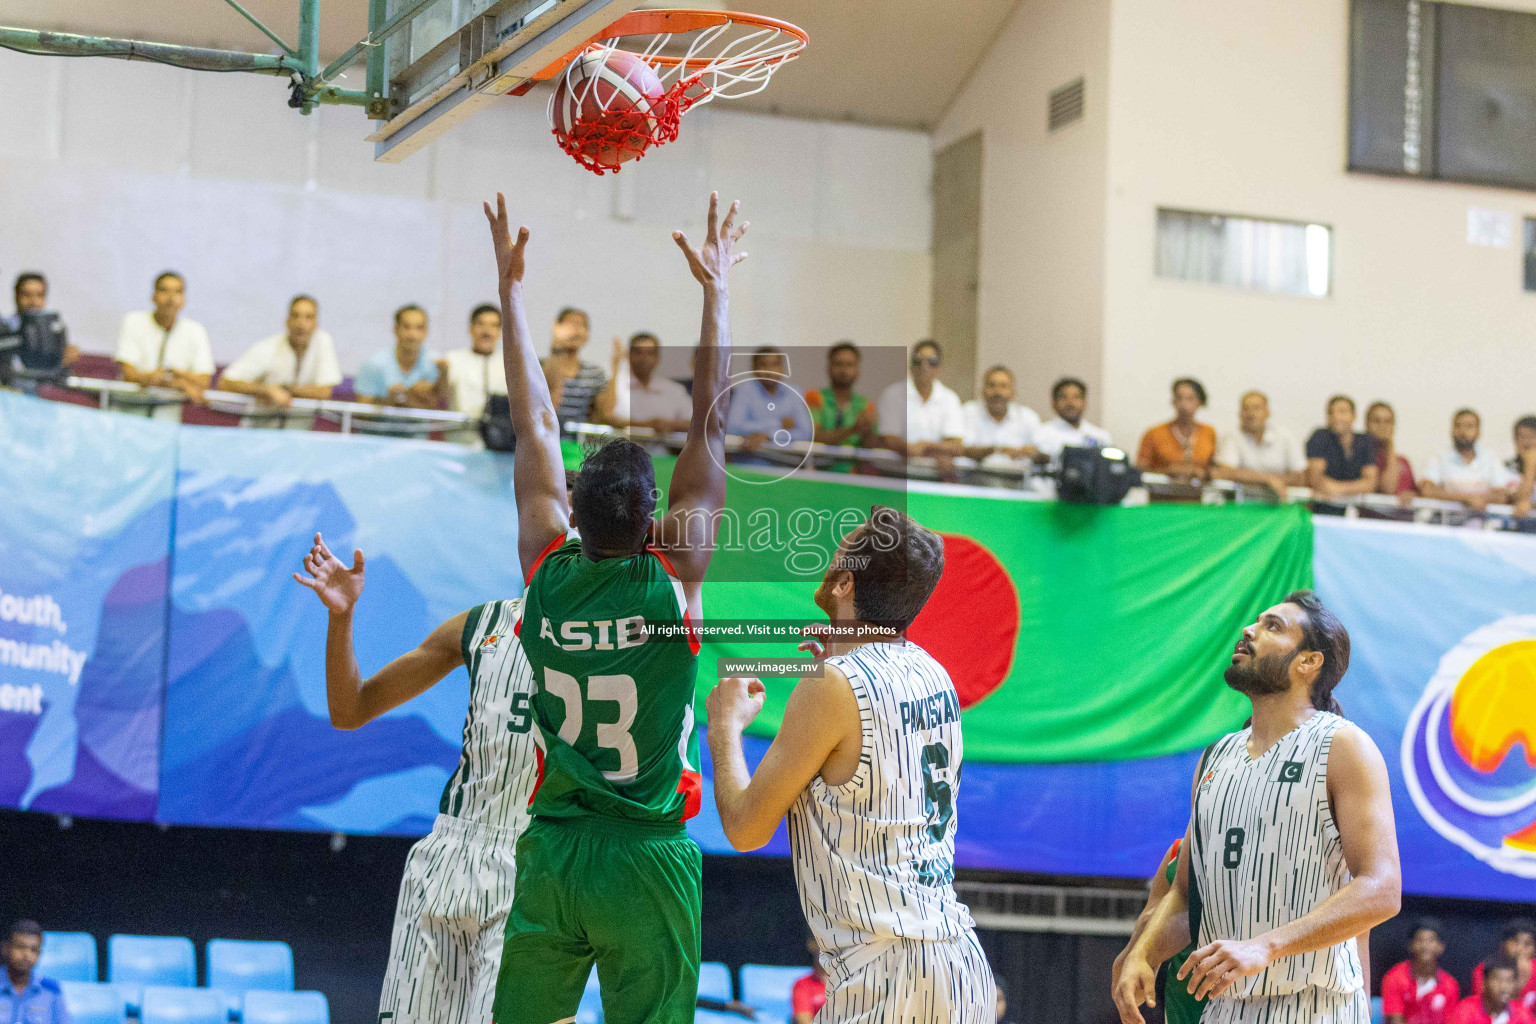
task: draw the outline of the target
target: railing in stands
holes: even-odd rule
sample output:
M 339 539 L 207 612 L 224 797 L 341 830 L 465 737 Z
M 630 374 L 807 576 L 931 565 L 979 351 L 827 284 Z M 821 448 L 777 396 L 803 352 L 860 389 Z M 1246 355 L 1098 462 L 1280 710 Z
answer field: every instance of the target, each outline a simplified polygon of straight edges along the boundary
M 942 462 L 931 457 L 909 457 L 890 450 L 826 445 L 796 440 L 782 446 L 749 446 L 741 437 L 726 438 L 726 454 L 774 465 L 815 470 L 855 466 L 863 475 L 1010 490 L 1020 500 L 1055 500 L 1054 484 L 1040 468 L 1029 464 L 984 464 L 963 456 Z M 308 414 L 335 423 L 342 433 L 381 426 L 409 436 L 475 428 L 478 421 L 458 412 L 376 405 L 349 401 L 293 399 L 290 409 L 277 409 L 249 395 L 213 390 L 204 393 L 204 404 L 212 410 L 258 421 Z M 1517 518 L 1511 505 L 1494 503 L 1480 513 L 1459 502 L 1415 497 L 1405 504 L 1391 495 L 1370 494 L 1345 497 L 1319 497 L 1306 487 L 1290 487 L 1285 501 L 1312 505 L 1315 511 L 1355 517 L 1536 532 L 1536 517 Z M 1153 500 L 1175 500 L 1210 504 L 1275 502 L 1270 491 L 1225 480 L 1182 482 L 1158 473 L 1143 473 L 1143 486 L 1133 490 L 1126 504 L 1141 504 Z M 99 407 L 183 405 L 186 397 L 172 389 L 139 386 L 125 381 L 71 376 L 64 385 L 71 389 L 98 394 Z M 662 434 L 638 426 L 627 433 L 673 452 L 680 450 L 687 436 L 682 432 Z M 562 425 L 579 442 L 615 433 L 612 426 L 574 422 Z

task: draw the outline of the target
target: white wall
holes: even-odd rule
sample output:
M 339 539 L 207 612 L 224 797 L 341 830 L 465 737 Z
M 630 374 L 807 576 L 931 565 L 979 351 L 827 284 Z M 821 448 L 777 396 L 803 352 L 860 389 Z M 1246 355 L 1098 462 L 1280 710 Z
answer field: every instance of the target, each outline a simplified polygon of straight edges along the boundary
M 1089 417 L 1099 417 L 1102 351 L 1103 255 L 1108 99 L 1107 74 L 1110 0 L 1024 0 L 948 109 L 934 134 L 935 150 L 980 129 L 984 149 L 977 369 L 1001 362 L 1015 369 L 1020 400 L 1049 417 L 1049 384 L 1064 374 L 1080 377 L 1090 384 Z M 1085 118 L 1054 133 L 1047 133 L 1048 93 L 1080 76 L 1085 77 Z M 965 395 L 973 382 L 949 381 Z
M 650 328 L 667 344 L 691 345 L 698 329 L 698 291 L 669 235 L 677 227 L 699 239 L 709 189 L 740 199 L 751 226 L 733 292 L 737 344 L 821 344 L 845 335 L 864 343 L 905 345 L 928 326 L 931 154 L 926 134 L 733 113 L 722 103 L 688 115 L 681 138 L 614 176 L 595 178 L 559 151 L 548 133 L 542 98 L 508 99 L 399 166 L 373 163 L 369 123 L 356 108 L 323 108 L 309 119 L 286 107 L 283 81 L 257 76 L 201 74 L 123 61 L 50 59 L 0 53 L 0 277 L 31 268 L 45 270 L 75 340 L 89 351 L 111 351 L 122 312 L 147 307 L 152 277 L 166 267 L 188 276 L 187 315 L 207 325 L 220 363 L 281 326 L 288 296 L 304 290 L 320 298 L 323 325 L 336 336 L 346 371 L 389 341 L 391 312 L 406 301 L 420 302 L 432 315 L 433 346 L 459 347 L 470 307 L 494 297 L 493 267 L 480 201 L 500 189 L 533 232 L 529 298 L 536 339 L 547 345 L 545 323 L 566 303 L 591 310 L 595 342 L 587 357 L 606 363 L 609 337 Z
M 935 147 L 981 127 L 986 149 L 980 308 L 982 365 L 997 359 L 1020 370 L 1022 398 L 1044 412 L 1041 382 L 1070 371 L 1101 385 L 1088 410 L 1128 446 L 1169 414 L 1168 382 L 1186 373 L 1203 379 L 1212 398 L 1207 417 L 1220 430 L 1234 429 L 1239 394 L 1256 386 L 1269 392 L 1276 420 L 1303 436 L 1321 423 L 1324 400 L 1336 391 L 1353 394 L 1360 406 L 1384 397 L 1398 410 L 1398 446 L 1418 467 L 1447 446 L 1450 414 L 1464 404 L 1481 410 L 1492 449 L 1507 455 L 1513 418 L 1536 410 L 1530 354 L 1536 334 L 1536 296 L 1522 291 L 1519 220 L 1536 212 L 1536 194 L 1346 173 L 1348 0 L 1298 0 L 1286 4 L 1191 0 L 1024 0 L 935 131 Z M 1253 293 L 1156 278 L 1153 273 L 1155 210 L 1163 206 L 1321 222 L 1334 228 L 1332 294 L 1322 300 Z M 1046 94 L 1081 72 L 1086 76 L 1087 115 L 1082 122 L 1054 135 L 1044 131 Z M 1500 249 L 1467 244 L 1467 209 L 1474 206 L 1504 210 L 1516 218 L 1516 244 Z M 1498 5 L 1536 11 L 1536 0 L 1500 0 Z
M 1512 419 L 1536 409 L 1531 354 L 1536 332 L 1536 296 L 1522 292 L 1518 217 L 1536 214 L 1536 194 L 1346 173 L 1348 0 L 1294 0 L 1286 4 L 1174 0 L 1151 4 L 1116 0 L 1111 40 L 1108 226 L 1104 358 L 1109 427 L 1131 443 L 1142 429 L 1169 416 L 1167 382 L 1182 373 L 1202 377 L 1212 397 L 1209 419 L 1219 430 L 1234 427 L 1239 393 L 1254 386 L 1268 390 L 1276 419 L 1302 434 L 1321 424 L 1326 396 L 1346 392 L 1361 405 L 1382 397 L 1398 409 L 1398 447 L 1418 467 L 1448 446 L 1450 415 L 1463 404 L 1479 409 L 1493 450 L 1507 457 Z M 1333 294 L 1320 300 L 1240 292 L 1153 277 L 1155 207 L 1171 206 L 1322 222 L 1333 226 Z M 1469 245 L 1465 234 L 1468 206 L 1502 209 L 1517 216 L 1517 244 L 1501 249 Z

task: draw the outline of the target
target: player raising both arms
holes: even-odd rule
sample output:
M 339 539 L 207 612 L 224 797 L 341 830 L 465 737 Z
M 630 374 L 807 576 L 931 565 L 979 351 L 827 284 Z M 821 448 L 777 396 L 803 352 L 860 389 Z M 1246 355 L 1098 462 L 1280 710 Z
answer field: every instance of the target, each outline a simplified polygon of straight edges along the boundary
M 1126 956 L 1114 986 L 1115 1001 L 1125 1024 L 1141 1024 L 1140 1004 L 1152 1002 L 1156 968 L 1194 938 L 1196 948 L 1168 984 L 1185 983 L 1187 991 L 1208 1000 L 1200 1021 L 1213 1024 L 1366 1024 L 1370 1015 L 1358 937 L 1398 912 L 1401 892 L 1400 869 L 1387 774 L 1382 755 L 1364 732 L 1344 719 L 1332 692 L 1348 668 L 1349 634 L 1313 593 L 1299 590 L 1266 611 L 1242 632 L 1224 679 L 1251 699 L 1252 725 L 1215 742 L 1202 758 L 1194 784 L 1192 812 L 1173 885 Z
M 470 698 L 459 765 L 445 787 L 432 831 L 411 848 L 401 884 L 378 1020 L 383 1024 L 479 1024 L 489 1019 L 507 917 L 513 895 L 515 842 L 528 822 L 527 802 L 536 777 L 531 707 L 532 671 L 512 632 L 523 599 L 492 601 L 442 622 L 415 650 L 397 658 L 366 680 L 360 676 L 352 641 L 352 614 L 364 588 L 364 558 L 357 550 L 352 568 L 342 565 L 317 534 L 297 581 L 315 592 L 330 613 L 326 655 L 327 700 L 333 726 L 354 730 L 430 688 L 462 664 L 470 676 Z
M 735 227 L 735 203 L 721 222 L 712 194 L 704 243 L 695 251 L 680 232 L 674 235 L 705 295 L 688 437 L 674 467 L 664 519 L 653 522 L 657 494 L 650 454 L 627 438 L 615 438 L 587 457 L 568 503 L 556 412 L 533 349 L 522 298 L 526 227 L 513 240 L 502 196 L 494 212 L 486 205 L 496 252 L 504 320 L 504 353 L 512 421 L 518 439 L 514 467 L 521 561 L 528 584 L 519 635 L 535 675 L 534 714 L 541 757 L 530 826 L 517 844 L 517 882 L 493 1010 L 495 1024 L 549 1024 L 573 1019 L 587 978 L 596 962 L 606 1022 L 681 1024 L 694 1020 L 699 970 L 702 857 L 683 825 L 698 809 L 701 790 L 693 712 L 698 644 L 689 625 L 701 616 L 701 590 L 725 493 L 723 401 L 729 378 L 728 277 L 745 224 Z
M 768 842 L 786 812 L 799 897 L 830 977 L 826 1002 L 816 1019 L 827 1024 L 993 1024 L 997 1013 L 994 977 L 975 935 L 972 918 L 954 894 L 955 803 L 963 754 L 959 699 L 945 668 L 903 635 L 931 595 L 944 569 L 942 538 L 894 509 L 876 505 L 867 522 L 844 538 L 814 598 L 841 634 L 829 644 L 822 676 L 801 679 L 790 696 L 782 724 L 756 772 L 748 775 L 740 734 L 762 708 L 764 688 L 758 679 L 724 678 L 708 697 L 709 739 L 715 767 L 714 794 L 726 835 L 738 851 L 754 850 Z

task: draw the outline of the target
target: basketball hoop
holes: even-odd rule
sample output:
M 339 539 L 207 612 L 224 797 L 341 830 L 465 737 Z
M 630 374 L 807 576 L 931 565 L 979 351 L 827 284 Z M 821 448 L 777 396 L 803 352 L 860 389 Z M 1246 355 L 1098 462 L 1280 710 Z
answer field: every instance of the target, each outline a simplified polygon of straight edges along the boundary
M 550 126 L 561 148 L 588 169 L 599 175 L 620 169 L 620 165 L 677 138 L 682 114 L 710 100 L 743 98 L 763 91 L 777 70 L 800 55 L 809 41 L 806 33 L 794 25 L 768 17 L 743 13 L 685 9 L 635 10 L 519 87 L 513 94 L 524 94 L 534 82 L 559 78 L 549 104 Z

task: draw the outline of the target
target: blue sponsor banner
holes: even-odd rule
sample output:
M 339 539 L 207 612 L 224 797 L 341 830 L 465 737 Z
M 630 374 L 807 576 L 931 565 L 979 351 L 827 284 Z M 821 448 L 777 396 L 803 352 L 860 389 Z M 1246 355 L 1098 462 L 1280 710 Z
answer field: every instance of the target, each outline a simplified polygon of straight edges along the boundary
M 175 458 L 175 427 L 140 418 L 112 415 L 0 391 L 0 736 L 0 806 L 119 819 L 151 820 L 155 806 L 163 681 L 167 568 Z
M 366 556 L 366 585 L 353 622 L 359 668 L 365 677 L 419 644 L 441 622 L 479 603 L 521 594 L 510 458 L 442 444 L 278 431 L 183 427 L 177 495 L 160 820 L 173 823 L 416 835 L 430 828 L 443 786 L 457 764 L 468 697 L 467 673 L 461 668 L 425 693 L 354 732 L 337 731 L 328 722 L 324 660 L 328 615 L 314 594 L 292 580 L 317 531 L 344 562 L 360 547 Z
M 1318 592 L 1351 631 L 1353 660 L 1338 693 L 1347 715 L 1370 734 L 1385 756 L 1391 780 L 1405 889 L 1413 893 L 1517 901 L 1536 901 L 1536 540 L 1520 535 L 1318 518 L 1315 522 L 1315 576 Z

